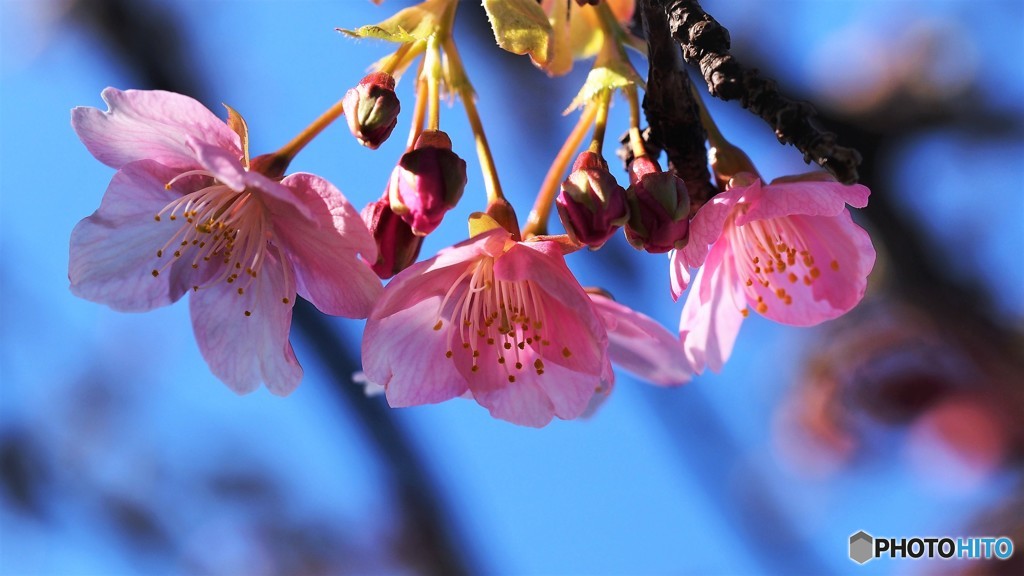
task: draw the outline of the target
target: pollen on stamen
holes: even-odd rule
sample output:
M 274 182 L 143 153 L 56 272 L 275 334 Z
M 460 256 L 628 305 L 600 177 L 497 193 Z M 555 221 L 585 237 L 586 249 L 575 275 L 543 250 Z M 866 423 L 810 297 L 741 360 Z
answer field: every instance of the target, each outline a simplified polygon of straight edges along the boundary
M 244 313 L 245 316 L 248 317 L 252 315 L 252 312 L 248 310 L 247 309 Z
M 750 312 L 748 308 L 743 308 L 740 312 L 741 314 L 744 318 L 749 317 Z
M 571 356 L 572 354 L 570 350 L 566 347 L 564 347 L 562 351 L 562 353 L 563 357 L 567 358 Z
M 154 219 L 156 222 L 160 222 L 161 220 L 161 219 L 160 215 L 156 215 L 155 214 Z
M 285 297 L 281 299 L 283 304 L 288 304 L 290 303 L 290 299 L 288 297 Z
M 497 361 L 499 364 L 503 364 L 506 362 L 504 357 L 500 357 L 500 355 L 497 360 Z
M 163 254 L 163 250 L 158 250 L 156 254 L 158 258 L 161 258 Z
M 515 364 L 515 368 L 521 370 L 523 366 L 524 365 L 520 362 L 516 362 Z
M 241 287 L 240 286 L 237 290 L 238 295 L 243 295 L 244 293 L 244 289 Z
M 151 273 L 153 277 L 158 277 L 159 275 L 159 271 L 155 269 L 151 271 Z
M 791 272 L 790 274 L 789 272 L 788 278 L 791 283 L 795 283 L 798 279 L 798 278 L 796 274 Z
M 476 372 L 479 370 L 479 366 L 474 364 L 471 368 L 471 371 L 475 373 Z
M 509 350 L 512 348 L 512 344 L 508 342 L 505 342 L 504 344 L 504 348 L 507 350 Z
M 832 260 L 830 264 L 831 269 L 834 271 L 839 271 L 840 265 L 839 267 L 839 262 L 836 260 Z
M 197 285 L 193 285 L 192 288 L 194 292 L 198 292 L 199 288 L 199 286 Z
M 441 320 L 438 320 L 436 324 L 432 327 L 434 331 L 438 331 L 442 329 L 443 324 Z
M 509 375 L 508 377 L 508 381 L 509 383 L 513 383 L 516 381 L 516 377 L 513 375 Z
M 767 304 L 763 302 L 759 302 L 756 307 L 756 310 L 761 314 L 762 314 L 766 313 L 768 309 L 768 305 Z
M 445 357 L 450 359 L 453 355 L 453 351 L 452 350 L 449 350 L 445 352 Z

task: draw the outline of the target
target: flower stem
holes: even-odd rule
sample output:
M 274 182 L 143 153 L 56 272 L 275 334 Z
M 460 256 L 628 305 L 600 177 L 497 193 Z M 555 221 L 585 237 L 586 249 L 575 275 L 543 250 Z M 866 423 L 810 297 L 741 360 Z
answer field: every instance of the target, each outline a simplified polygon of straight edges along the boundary
M 449 36 L 444 43 L 445 52 L 448 56 L 452 87 L 458 94 L 462 102 L 475 139 L 477 153 L 483 174 L 484 183 L 489 204 L 504 199 L 503 193 L 487 138 L 475 103 L 475 94 L 471 84 L 465 72 L 462 61 L 454 41 Z
M 379 71 L 393 76 L 395 71 L 416 43 L 417 42 L 405 42 L 380 66 Z
M 646 155 L 646 150 L 641 132 L 639 127 L 640 125 L 639 97 L 635 86 L 630 85 L 623 89 L 629 104 L 630 113 L 629 134 L 630 144 L 634 158 Z
M 428 93 L 428 87 L 421 74 L 417 74 L 416 85 L 416 93 L 415 103 L 407 146 L 411 150 L 423 129 L 426 112 Z
M 275 162 L 286 167 L 296 155 L 329 125 L 343 115 L 343 103 L 344 99 L 340 99 L 285 145 L 273 154 Z
M 604 141 L 612 91 L 610 90 L 605 90 L 598 96 L 596 106 L 597 106 L 596 117 L 594 124 L 594 130 L 589 150 L 599 155 L 602 155 Z
M 567 138 L 548 171 L 542 184 L 524 229 L 524 239 L 533 236 L 547 234 L 547 225 L 553 202 L 559 188 L 559 184 L 566 168 L 585 136 L 586 132 L 594 121 L 598 111 L 598 106 L 588 105 L 582 112 L 577 124 Z
M 424 61 L 423 75 L 425 73 L 428 90 L 428 105 L 427 126 L 429 130 L 439 130 L 440 85 L 442 72 L 440 46 L 435 35 L 429 39 Z

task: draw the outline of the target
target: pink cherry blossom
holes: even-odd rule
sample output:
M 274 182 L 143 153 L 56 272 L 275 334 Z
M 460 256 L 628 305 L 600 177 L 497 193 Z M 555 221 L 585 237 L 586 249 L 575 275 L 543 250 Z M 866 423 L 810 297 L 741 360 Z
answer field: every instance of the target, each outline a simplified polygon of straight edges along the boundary
M 195 100 L 182 95 L 159 91 L 121 91 L 109 88 L 102 92 L 108 111 L 83 106 L 72 110 L 72 126 L 94 157 L 117 170 L 96 212 L 78 223 L 71 236 L 69 274 L 73 294 L 124 311 L 143 311 L 172 303 L 191 290 L 191 317 L 199 348 L 214 374 L 238 393 L 250 392 L 264 382 L 273 394 L 288 394 L 303 376 L 288 339 L 295 295 L 301 295 L 327 314 L 364 318 L 382 291 L 379 279 L 357 255 L 376 260 L 376 246 L 357 212 L 334 186 L 314 174 L 296 173 L 278 180 L 250 169 L 244 138 Z
M 670 332 L 653 319 L 630 308 L 602 294 L 590 292 L 589 296 L 596 311 L 604 323 L 608 336 L 609 344 L 608 353 L 612 363 L 645 380 L 661 386 L 679 385 L 690 381 L 694 371 L 675 334 Z
M 729 356 L 743 318 L 749 314 L 748 306 L 767 318 L 786 324 L 808 326 L 845 314 L 861 300 L 876 256 L 868 234 L 853 222 L 846 205 L 861 208 L 867 205 L 869 190 L 861 185 L 848 186 L 829 181 L 777 181 L 765 186 L 753 175 L 739 174 L 731 188 L 713 198 L 698 211 L 691 224 L 689 245 L 671 255 L 673 297 L 678 298 L 689 281 L 689 269 L 702 265 L 685 302 L 680 323 L 680 334 L 687 356 L 700 373 L 708 366 L 717 372 Z
M 585 292 L 565 265 L 560 244 L 550 240 L 515 242 L 509 233 L 496 226 L 407 269 L 393 278 L 367 321 L 362 348 L 363 366 L 367 380 L 384 386 L 388 402 L 395 407 L 434 403 L 460 396 L 471 396 L 495 417 L 528 426 L 543 427 L 555 416 L 566 420 L 581 416 L 596 394 L 605 394 L 612 383 L 606 330 Z

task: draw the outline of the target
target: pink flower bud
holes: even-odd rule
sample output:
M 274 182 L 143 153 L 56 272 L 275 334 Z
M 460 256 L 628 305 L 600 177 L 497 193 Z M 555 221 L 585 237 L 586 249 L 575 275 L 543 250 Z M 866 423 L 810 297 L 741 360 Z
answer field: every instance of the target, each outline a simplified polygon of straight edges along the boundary
M 371 268 L 382 279 L 390 278 L 415 262 L 419 254 L 423 238 L 415 235 L 409 225 L 391 210 L 387 192 L 384 197 L 367 205 L 360 214 L 372 234 L 378 248 L 377 262 L 371 263 Z
M 603 245 L 628 218 L 628 210 L 625 190 L 619 185 L 609 171 L 606 163 L 602 157 L 594 152 L 586 151 L 577 156 L 572 172 L 562 184 L 560 193 L 556 199 L 556 206 L 562 222 L 569 236 L 578 242 L 596 249 Z
M 363 78 L 357 86 L 347 91 L 343 100 L 343 109 L 350 131 L 362 145 L 374 149 L 378 148 L 390 135 L 396 125 L 400 109 L 400 103 L 394 90 L 395 80 L 391 75 L 383 72 L 374 72 Z
M 630 186 L 628 193 L 630 216 L 625 228 L 627 240 L 636 248 L 653 253 L 661 253 L 684 247 L 687 242 L 689 231 L 689 196 L 685 183 L 673 173 L 662 172 L 656 161 L 642 155 L 630 164 Z
M 389 189 L 391 209 L 410 225 L 414 233 L 420 236 L 428 235 L 440 224 L 445 212 L 455 206 L 461 197 L 467 182 L 466 162 L 452 151 L 450 138 L 443 131 L 424 131 L 417 140 L 413 149 L 403 155 L 393 173 Z

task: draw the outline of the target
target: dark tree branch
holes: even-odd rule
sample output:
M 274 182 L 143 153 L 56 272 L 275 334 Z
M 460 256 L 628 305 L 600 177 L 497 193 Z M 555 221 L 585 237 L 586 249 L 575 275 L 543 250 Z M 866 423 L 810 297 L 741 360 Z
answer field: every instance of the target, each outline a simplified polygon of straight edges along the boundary
M 640 5 L 647 40 L 649 70 L 643 106 L 650 129 L 645 136 L 649 142 L 665 150 L 671 167 L 686 184 L 691 198 L 691 206 L 694 211 L 717 192 L 710 180 L 706 145 L 706 134 L 699 118 L 699 111 L 690 90 L 691 84 L 687 73 L 679 67 L 679 48 L 673 41 L 665 10 L 653 0 L 641 0 Z
M 803 153 L 805 162 L 814 161 L 834 175 L 842 183 L 855 183 L 858 179 L 858 167 L 862 159 L 858 150 L 837 145 L 835 133 L 822 131 L 811 123 L 817 113 L 809 103 L 790 99 L 780 94 L 774 81 L 760 76 L 756 69 L 745 69 L 730 53 L 730 36 L 728 31 L 702 9 L 698 0 L 650 0 L 651 4 L 663 10 L 668 15 L 668 23 L 672 36 L 681 46 L 684 59 L 689 63 L 697 65 L 707 84 L 710 94 L 723 100 L 740 100 L 741 105 L 767 122 L 773 129 L 780 142 L 791 144 Z

